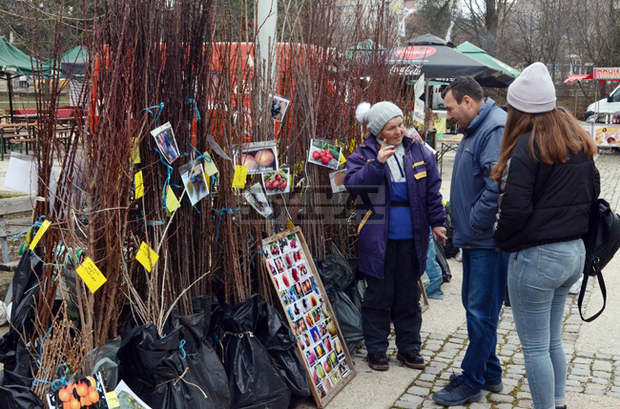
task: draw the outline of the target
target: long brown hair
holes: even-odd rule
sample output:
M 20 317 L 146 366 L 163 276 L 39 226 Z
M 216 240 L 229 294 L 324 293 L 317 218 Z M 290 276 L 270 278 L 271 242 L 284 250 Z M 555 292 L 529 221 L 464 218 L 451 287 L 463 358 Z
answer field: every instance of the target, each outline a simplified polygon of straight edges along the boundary
M 569 158 L 569 154 L 573 154 L 582 149 L 588 157 L 592 157 L 596 151 L 596 147 L 592 139 L 569 112 L 561 108 L 556 108 L 549 112 L 534 114 L 522 112 L 509 105 L 507 118 L 501 142 L 501 148 L 498 161 L 491 171 L 490 177 L 495 180 L 499 180 L 509 158 L 521 135 L 531 131 L 531 137 L 529 141 L 529 146 L 532 157 L 536 160 L 550 165 L 556 163 L 565 163 Z

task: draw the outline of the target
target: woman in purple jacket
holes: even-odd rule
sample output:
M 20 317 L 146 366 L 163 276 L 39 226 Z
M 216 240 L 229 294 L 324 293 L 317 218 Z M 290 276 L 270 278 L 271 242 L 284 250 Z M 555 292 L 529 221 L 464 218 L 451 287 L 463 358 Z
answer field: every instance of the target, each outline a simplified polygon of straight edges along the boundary
M 395 322 L 397 357 L 406 367 L 418 369 L 424 368 L 424 361 L 420 354 L 421 309 L 419 303 L 421 291 L 417 281 L 424 271 L 429 240 L 428 230 L 432 226 L 433 236 L 445 242 L 446 232 L 444 226 L 445 216 L 440 189 L 441 181 L 433 154 L 420 142 L 409 137 L 403 124 L 403 114 L 400 108 L 391 102 L 383 101 L 370 106 L 369 102 L 360 104 L 356 111 L 356 120 L 367 125 L 370 135 L 347 159 L 347 171 L 344 182 L 347 189 L 357 199 L 359 270 L 365 275 L 368 284 L 362 308 L 363 329 L 369 365 L 372 369 L 384 371 L 389 368 L 386 354 L 391 321 Z

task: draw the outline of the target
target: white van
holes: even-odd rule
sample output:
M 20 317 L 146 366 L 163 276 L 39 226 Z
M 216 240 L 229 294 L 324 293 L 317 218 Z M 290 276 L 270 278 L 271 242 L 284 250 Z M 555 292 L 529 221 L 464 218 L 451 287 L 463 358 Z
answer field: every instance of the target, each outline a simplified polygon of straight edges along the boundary
M 608 114 L 612 114 L 620 112 L 620 86 L 618 86 L 610 93 L 608 97 L 595 102 L 589 105 L 586 110 L 585 115 L 586 120 L 593 115 L 597 114 L 596 116 L 600 118 Z

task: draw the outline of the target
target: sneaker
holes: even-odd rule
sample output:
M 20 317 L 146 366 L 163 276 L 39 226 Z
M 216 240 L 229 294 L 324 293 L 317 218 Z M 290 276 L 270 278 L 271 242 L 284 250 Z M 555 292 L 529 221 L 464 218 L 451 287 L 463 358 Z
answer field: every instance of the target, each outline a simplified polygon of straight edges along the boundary
M 499 381 L 491 380 L 485 380 L 485 384 L 482 387 L 482 389 L 495 393 L 500 393 L 503 389 L 503 384 L 500 377 Z M 458 377 L 462 376 L 464 375 L 458 375 L 453 373 L 450 377 L 450 381 Z
M 368 364 L 371 369 L 378 371 L 387 371 L 389 368 L 388 359 L 385 353 L 368 353 Z
M 464 375 L 452 375 L 450 381 L 450 383 L 445 387 L 437 392 L 433 393 L 432 397 L 433 401 L 442 406 L 456 406 L 480 400 L 482 396 L 481 390 L 476 390 L 468 386 L 464 381 Z
M 499 381 L 495 380 L 485 380 L 485 384 L 482 387 L 482 389 L 495 393 L 501 393 L 503 389 L 503 384 L 500 377 Z
M 418 351 L 413 351 L 405 353 L 398 352 L 397 359 L 402 362 L 404 366 L 414 369 L 424 369 L 425 365 L 423 357 L 419 353 Z

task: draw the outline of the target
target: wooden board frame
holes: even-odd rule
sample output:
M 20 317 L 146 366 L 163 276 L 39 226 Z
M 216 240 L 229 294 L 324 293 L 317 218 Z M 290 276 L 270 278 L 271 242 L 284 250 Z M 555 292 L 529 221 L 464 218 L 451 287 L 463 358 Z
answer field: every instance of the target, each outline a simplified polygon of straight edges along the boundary
M 297 339 L 297 351 L 305 368 L 312 394 L 318 408 L 324 408 L 356 375 L 352 359 L 328 297 L 300 227 L 295 227 L 262 240 L 263 260 L 282 306 L 286 318 Z M 295 243 L 291 242 L 294 235 Z

